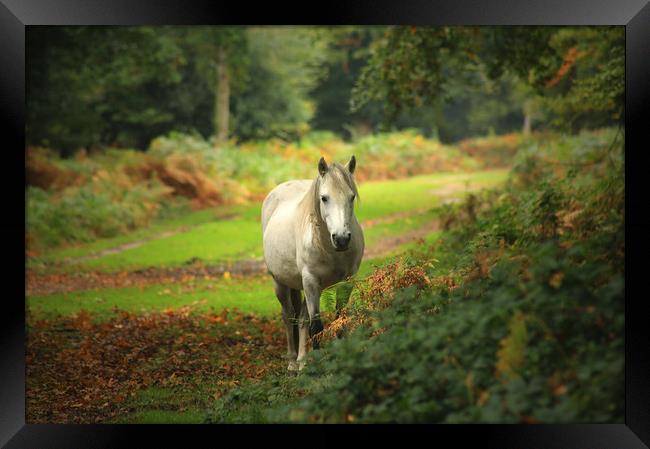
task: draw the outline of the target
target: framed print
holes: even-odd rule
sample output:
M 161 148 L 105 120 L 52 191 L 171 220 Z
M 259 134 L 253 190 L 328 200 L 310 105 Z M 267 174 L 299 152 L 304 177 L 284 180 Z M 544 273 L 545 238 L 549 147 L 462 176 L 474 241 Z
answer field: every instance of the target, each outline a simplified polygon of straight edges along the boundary
M 312 13 L 278 5 L 164 1 L 155 3 L 2 0 L 0 7 L 2 117 L 6 168 L 2 189 L 11 205 L 5 214 L 5 300 L 3 306 L 0 442 L 7 447 L 122 447 L 136 440 L 180 445 L 201 437 L 219 443 L 225 436 L 270 442 L 291 437 L 324 447 L 358 436 L 372 445 L 424 438 L 503 448 L 644 448 L 650 443 L 650 355 L 642 283 L 649 221 L 642 180 L 647 165 L 650 7 L 644 0 L 618 2 L 390 1 L 316 5 Z

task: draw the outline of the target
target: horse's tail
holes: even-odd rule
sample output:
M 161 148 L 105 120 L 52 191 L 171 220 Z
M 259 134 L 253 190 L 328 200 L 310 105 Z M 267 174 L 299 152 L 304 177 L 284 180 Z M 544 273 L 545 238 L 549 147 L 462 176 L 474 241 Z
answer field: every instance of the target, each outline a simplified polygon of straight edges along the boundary
M 302 304 L 302 294 L 300 290 L 294 289 L 290 289 L 290 293 L 291 299 L 296 315 L 300 314 L 300 308 Z

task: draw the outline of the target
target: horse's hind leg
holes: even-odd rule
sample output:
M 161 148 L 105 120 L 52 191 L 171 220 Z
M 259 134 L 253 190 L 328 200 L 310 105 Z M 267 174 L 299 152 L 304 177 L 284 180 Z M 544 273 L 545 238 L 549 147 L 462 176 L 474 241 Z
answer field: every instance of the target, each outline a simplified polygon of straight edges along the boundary
M 294 316 L 293 314 L 293 332 L 294 344 L 297 352 L 299 348 L 299 316 L 301 308 L 302 302 L 302 296 L 300 290 L 290 289 L 291 302 L 293 307 Z
M 291 289 L 281 284 L 274 280 L 275 288 L 275 293 L 282 306 L 282 316 L 287 332 L 287 346 L 288 344 L 287 358 L 289 359 L 288 370 L 293 371 L 299 369 L 296 362 L 297 354 L 297 312 L 292 301 Z

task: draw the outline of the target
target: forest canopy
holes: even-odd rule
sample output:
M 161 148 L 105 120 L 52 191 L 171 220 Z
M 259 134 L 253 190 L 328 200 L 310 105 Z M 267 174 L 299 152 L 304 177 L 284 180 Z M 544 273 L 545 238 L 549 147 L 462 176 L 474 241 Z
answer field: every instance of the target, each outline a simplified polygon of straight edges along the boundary
M 373 27 L 351 26 L 329 27 L 234 27 L 193 26 L 133 27 L 28 27 L 27 38 L 27 144 L 50 147 L 65 156 L 78 150 L 108 147 L 147 149 L 152 139 L 170 132 L 197 133 L 218 143 L 230 139 L 240 142 L 275 137 L 287 140 L 302 139 L 309 131 L 330 131 L 348 139 L 375 131 L 414 128 L 445 143 L 480 135 L 537 129 L 558 129 L 571 132 L 615 124 L 623 120 L 624 69 L 624 31 L 622 27 Z

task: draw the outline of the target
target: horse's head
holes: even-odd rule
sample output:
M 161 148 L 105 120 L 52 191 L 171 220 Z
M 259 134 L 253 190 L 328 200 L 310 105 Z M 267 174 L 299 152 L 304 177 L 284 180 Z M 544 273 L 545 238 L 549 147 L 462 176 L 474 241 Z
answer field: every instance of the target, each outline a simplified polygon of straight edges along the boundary
M 355 157 L 353 156 L 345 166 L 335 163 L 328 166 L 322 157 L 318 164 L 319 178 L 318 187 L 316 193 L 322 219 L 326 224 L 331 243 L 337 251 L 344 251 L 348 249 L 352 236 L 350 225 L 354 215 L 354 202 L 358 195 L 357 189 L 352 176 L 354 172 L 356 163 Z

